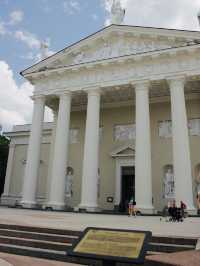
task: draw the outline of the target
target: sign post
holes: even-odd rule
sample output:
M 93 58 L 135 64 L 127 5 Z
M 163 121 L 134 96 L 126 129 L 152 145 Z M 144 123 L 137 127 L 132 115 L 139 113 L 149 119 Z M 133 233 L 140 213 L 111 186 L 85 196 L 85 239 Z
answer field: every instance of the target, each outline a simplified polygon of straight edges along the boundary
M 70 252 L 68 252 L 68 255 L 93 259 L 101 260 L 103 266 L 114 266 L 118 262 L 126 263 L 143 264 L 145 259 L 145 255 L 147 250 L 147 245 L 151 237 L 151 232 L 147 231 L 139 231 L 123 230 L 98 228 L 88 227 L 83 233 L 80 237 L 74 244 Z

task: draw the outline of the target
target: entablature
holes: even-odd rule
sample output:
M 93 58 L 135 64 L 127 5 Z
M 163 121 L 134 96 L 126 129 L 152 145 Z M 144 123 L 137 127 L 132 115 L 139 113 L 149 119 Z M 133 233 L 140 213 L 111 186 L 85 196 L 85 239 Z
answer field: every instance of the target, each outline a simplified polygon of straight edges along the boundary
M 97 87 L 122 86 L 140 80 L 144 80 L 157 81 L 165 79 L 170 76 L 177 75 L 183 75 L 190 79 L 199 79 L 200 71 L 200 45 L 189 46 L 157 52 L 148 53 L 139 55 L 127 56 L 111 60 L 104 60 L 100 62 L 84 64 L 74 67 L 68 67 L 61 69 L 56 69 L 43 72 L 30 74 L 29 78 L 35 85 L 35 90 L 34 94 L 41 94 L 50 95 L 62 91 L 69 90 L 73 92 L 78 91 L 83 91 L 89 88 Z

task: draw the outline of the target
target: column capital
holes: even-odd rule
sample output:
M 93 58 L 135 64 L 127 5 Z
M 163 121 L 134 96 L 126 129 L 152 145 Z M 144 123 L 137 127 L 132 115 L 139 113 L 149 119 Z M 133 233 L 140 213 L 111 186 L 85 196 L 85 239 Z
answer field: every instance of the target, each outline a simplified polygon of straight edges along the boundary
M 169 86 L 171 87 L 174 86 L 172 87 L 176 86 L 175 87 L 179 86 L 184 87 L 186 80 L 186 76 L 182 75 L 177 75 L 179 76 L 175 76 L 167 77 L 166 80 Z
M 55 93 L 57 94 L 55 95 L 58 96 L 60 98 L 67 96 L 71 96 L 72 94 L 72 92 L 68 90 L 60 92 Z
M 132 82 L 131 84 L 133 85 L 136 91 L 141 90 L 148 90 L 149 89 L 151 84 L 150 81 L 151 80 L 142 80 L 140 81 Z
M 95 88 L 90 88 L 86 90 L 86 91 L 89 97 L 90 96 L 97 96 L 101 95 L 102 91 L 103 90 L 99 87 L 93 87 Z
M 30 97 L 33 101 L 40 100 L 38 99 L 45 101 L 46 97 L 45 95 L 34 95 Z

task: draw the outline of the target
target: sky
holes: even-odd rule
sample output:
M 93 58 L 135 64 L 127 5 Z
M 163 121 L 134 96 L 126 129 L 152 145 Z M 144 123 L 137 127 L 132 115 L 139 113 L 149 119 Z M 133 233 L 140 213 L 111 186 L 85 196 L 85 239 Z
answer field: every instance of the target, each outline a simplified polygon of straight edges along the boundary
M 110 23 L 110 8 L 113 0 L 0 0 L 0 125 L 2 125 L 4 131 L 11 131 L 13 125 L 31 123 L 32 111 L 32 100 L 29 98 L 33 90 L 33 86 L 20 76 L 19 72 L 37 62 L 41 59 L 40 43 L 43 41 L 47 42 L 49 46 L 48 54 L 50 55 L 79 40 L 99 30 Z M 126 14 L 123 24 L 130 25 L 160 27 L 193 30 L 200 30 L 197 18 L 197 13 L 200 9 L 200 0 L 119 0 L 126 10 Z M 51 121 L 52 117 L 51 111 L 47 109 L 45 112 L 45 121 Z

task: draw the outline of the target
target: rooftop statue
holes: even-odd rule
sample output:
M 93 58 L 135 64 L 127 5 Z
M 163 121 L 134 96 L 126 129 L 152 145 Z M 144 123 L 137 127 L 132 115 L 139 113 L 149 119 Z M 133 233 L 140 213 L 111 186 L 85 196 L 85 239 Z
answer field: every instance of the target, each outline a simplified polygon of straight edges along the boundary
M 41 41 L 40 45 L 41 55 L 41 59 L 44 59 L 48 57 L 49 56 L 48 51 L 49 45 L 47 41 Z
M 125 13 L 125 9 L 123 9 L 119 0 L 113 0 L 113 3 L 111 9 L 111 24 L 118 24 L 118 25 L 122 23 L 124 19 Z

